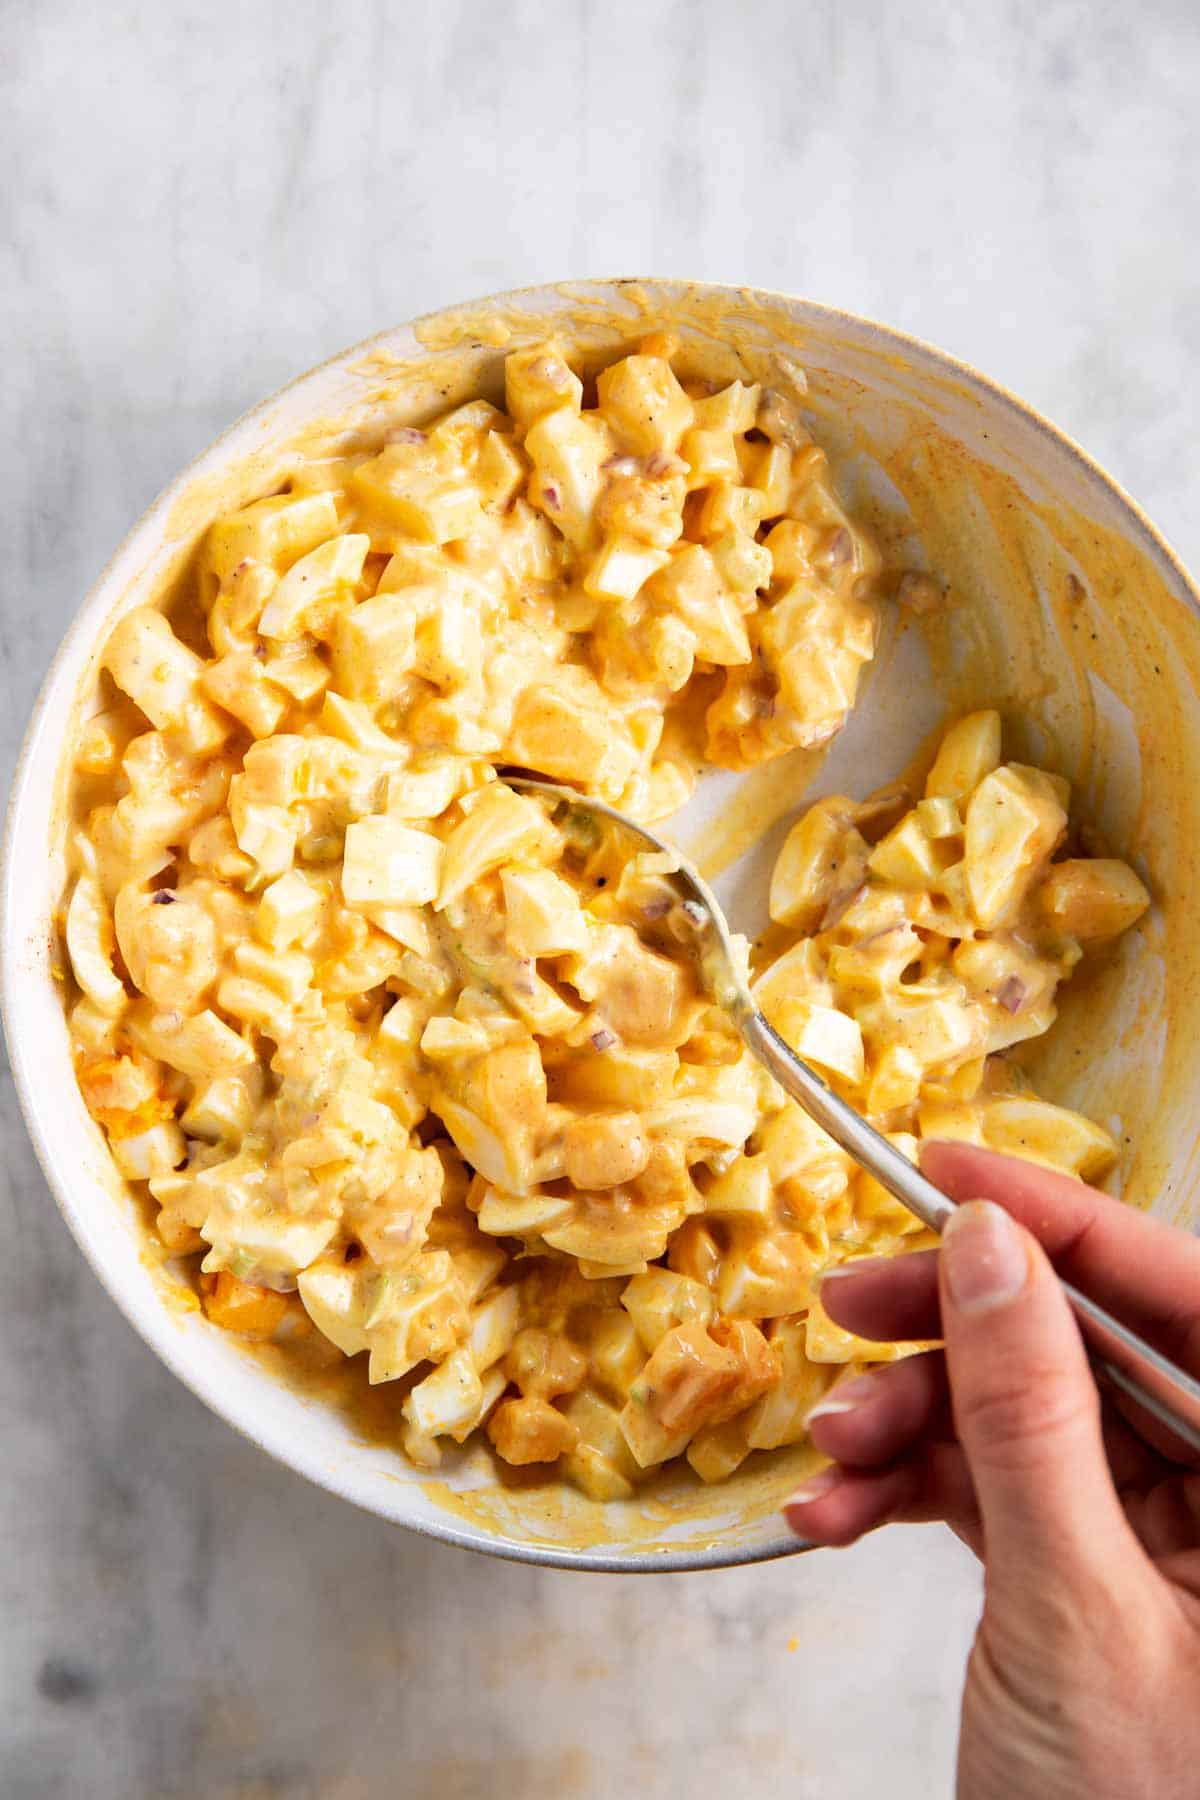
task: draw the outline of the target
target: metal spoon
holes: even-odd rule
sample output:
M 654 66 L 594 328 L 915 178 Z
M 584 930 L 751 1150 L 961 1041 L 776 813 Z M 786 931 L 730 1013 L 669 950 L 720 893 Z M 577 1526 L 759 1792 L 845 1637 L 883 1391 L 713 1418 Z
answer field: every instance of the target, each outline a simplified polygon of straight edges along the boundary
M 674 847 L 608 805 L 562 786 L 508 773 L 502 778 L 513 788 L 541 794 L 609 821 L 645 846 L 671 859 L 671 867 L 663 876 L 675 884 L 694 932 L 694 946 L 701 982 L 715 1003 L 731 1016 L 752 1053 L 828 1135 L 926 1226 L 940 1233 L 956 1206 L 786 1044 L 768 1021 L 753 998 L 720 903 L 697 870 Z M 1200 1383 L 1064 1280 L 1060 1283 L 1079 1323 L 1097 1375 L 1129 1397 L 1193 1451 L 1200 1454 Z

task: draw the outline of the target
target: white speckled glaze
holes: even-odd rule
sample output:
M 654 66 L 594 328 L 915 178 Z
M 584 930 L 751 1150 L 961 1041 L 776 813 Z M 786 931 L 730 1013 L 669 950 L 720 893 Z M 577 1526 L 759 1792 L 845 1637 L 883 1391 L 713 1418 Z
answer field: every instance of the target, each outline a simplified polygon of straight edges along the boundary
M 869 787 L 900 770 L 946 711 L 984 701 L 1007 711 L 1021 753 L 1050 760 L 1075 780 L 1086 812 L 1148 875 L 1160 901 L 1152 921 L 1077 1002 L 1069 1000 L 1051 1051 L 1037 1060 L 1044 1092 L 1123 1125 L 1133 1143 L 1122 1172 L 1129 1196 L 1180 1221 L 1192 1219 L 1198 1107 L 1182 1047 L 1200 1037 L 1200 991 L 1184 905 L 1200 787 L 1200 601 L 1169 549 L 1121 492 L 1062 435 L 987 381 L 935 350 L 858 318 L 783 296 L 655 281 L 521 290 L 388 332 L 326 363 L 244 417 L 171 485 L 129 535 L 86 600 L 49 673 L 32 719 L 12 797 L 3 878 L 3 995 L 6 1032 L 21 1102 L 41 1164 L 78 1243 L 119 1306 L 158 1355 L 210 1406 L 283 1463 L 382 1517 L 467 1547 L 563 1566 L 640 1571 L 708 1567 L 760 1559 L 795 1549 L 775 1513 L 799 1466 L 796 1455 L 774 1457 L 713 1491 L 676 1479 L 625 1508 L 495 1483 L 483 1453 L 466 1454 L 431 1481 L 406 1466 L 398 1451 L 359 1440 L 343 1414 L 280 1382 L 234 1340 L 171 1301 L 162 1273 L 144 1253 L 143 1226 L 77 1093 L 51 954 L 54 911 L 61 898 L 64 745 L 95 681 L 97 651 L 116 615 L 159 590 L 219 507 L 270 490 L 296 440 L 370 433 L 495 375 L 505 349 L 482 341 L 476 327 L 499 316 L 516 343 L 555 324 L 595 357 L 613 353 L 661 314 L 684 333 L 729 336 L 753 368 L 767 368 L 777 346 L 805 366 L 814 418 L 850 498 L 873 518 L 895 565 L 924 559 L 951 583 L 953 611 L 925 631 L 889 632 L 855 717 L 807 792 Z M 752 854 L 720 884 L 737 922 L 754 929 L 765 858 Z M 730 779 L 715 778 L 678 826 L 686 847 L 730 798 Z M 800 802 L 781 771 L 777 817 Z

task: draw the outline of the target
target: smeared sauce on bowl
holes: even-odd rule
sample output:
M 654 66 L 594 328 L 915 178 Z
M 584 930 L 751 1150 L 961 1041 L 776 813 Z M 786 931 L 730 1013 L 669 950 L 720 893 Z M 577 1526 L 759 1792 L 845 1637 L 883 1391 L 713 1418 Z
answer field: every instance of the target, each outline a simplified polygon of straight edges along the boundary
M 946 589 L 944 606 L 896 624 L 903 657 L 875 672 L 842 743 L 771 764 L 719 792 L 721 780 L 706 784 L 680 828 L 681 844 L 710 876 L 725 872 L 831 780 L 860 794 L 901 774 L 940 721 L 981 706 L 999 707 L 1019 753 L 1072 779 L 1080 814 L 1109 846 L 1134 860 L 1157 900 L 1151 919 L 1065 1000 L 1052 1039 L 1029 1053 L 1042 1093 L 1118 1123 L 1125 1148 L 1119 1181 L 1125 1198 L 1181 1222 L 1194 1218 L 1197 1166 L 1193 1050 L 1200 1033 L 1200 954 L 1187 903 L 1195 881 L 1196 794 L 1200 789 L 1200 625 L 1184 604 L 1164 553 L 1095 518 L 1067 492 L 1046 490 L 1046 461 L 1061 471 L 1072 455 L 1055 438 L 1041 455 L 1038 423 L 1023 415 L 1017 445 L 1002 450 L 970 375 L 928 370 L 921 352 L 866 342 L 856 322 L 807 322 L 767 295 L 628 282 L 606 292 L 568 288 L 442 315 L 415 328 L 413 350 L 373 349 L 346 368 L 347 403 L 280 438 L 282 412 L 262 414 L 258 447 L 197 480 L 172 506 L 162 550 L 125 603 L 147 604 L 173 589 L 201 533 L 215 514 L 277 489 L 296 459 L 378 444 L 389 430 L 497 385 L 501 349 L 557 333 L 594 369 L 628 347 L 652 323 L 678 332 L 694 370 L 777 382 L 790 379 L 780 354 L 806 371 L 810 417 L 858 517 L 875 531 L 892 572 L 925 566 Z M 680 1474 L 615 1509 L 534 1480 L 497 1487 L 492 1465 L 467 1452 L 458 1468 L 428 1478 L 396 1464 L 397 1480 L 420 1480 L 447 1513 L 487 1534 L 569 1548 L 612 1542 L 648 1550 L 670 1533 L 676 1548 L 738 1538 L 729 1511 L 751 1524 L 774 1508 L 811 1459 L 805 1450 L 778 1453 L 717 1491 Z M 358 1442 L 391 1452 L 391 1422 L 400 1396 L 368 1388 L 359 1363 L 303 1365 L 291 1349 L 248 1345 L 244 1353 L 315 1405 L 339 1408 Z M 185 1318 L 195 1309 L 164 1256 L 155 1258 L 156 1281 Z M 1080 458 L 1074 488 L 1084 502 L 1091 475 Z M 60 852 L 67 817 L 61 806 L 52 832 Z M 77 720 L 95 703 L 81 691 Z

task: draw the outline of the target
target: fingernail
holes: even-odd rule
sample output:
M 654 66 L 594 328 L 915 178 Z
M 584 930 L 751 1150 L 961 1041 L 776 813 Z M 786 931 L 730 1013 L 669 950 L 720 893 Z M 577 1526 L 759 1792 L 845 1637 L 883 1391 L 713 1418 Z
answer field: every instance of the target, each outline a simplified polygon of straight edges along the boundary
M 839 1383 L 805 1414 L 804 1423 L 806 1428 L 816 1419 L 825 1416 L 851 1413 L 875 1396 L 878 1389 L 877 1378 L 868 1374 Z
M 798 1505 L 803 1506 L 812 1503 L 834 1491 L 842 1481 L 842 1470 L 835 1465 L 823 1470 L 808 1479 L 796 1489 L 785 1504 L 785 1508 Z
M 943 1230 L 941 1251 L 950 1295 L 956 1307 L 965 1313 L 984 1312 L 1009 1303 L 1025 1288 L 1029 1266 L 1025 1243 L 1015 1223 L 1000 1206 L 980 1199 L 959 1206 Z
M 853 1276 L 858 1276 L 870 1270 L 887 1266 L 894 1259 L 878 1257 L 853 1258 L 843 1263 L 830 1266 L 816 1273 L 812 1280 L 817 1293 L 826 1285 Z

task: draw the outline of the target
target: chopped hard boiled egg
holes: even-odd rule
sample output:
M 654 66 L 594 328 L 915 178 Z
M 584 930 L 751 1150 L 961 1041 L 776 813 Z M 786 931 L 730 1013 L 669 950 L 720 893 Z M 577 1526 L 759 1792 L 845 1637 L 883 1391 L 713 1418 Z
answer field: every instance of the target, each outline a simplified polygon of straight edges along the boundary
M 703 378 L 657 333 L 587 386 L 559 344 L 519 347 L 506 360 L 506 412 L 480 398 L 341 457 L 295 466 L 280 491 L 214 520 L 198 552 L 195 588 L 125 613 L 101 653 L 118 698 L 87 724 L 76 757 L 79 805 L 62 926 L 79 1086 L 121 1173 L 154 1200 L 162 1244 L 197 1260 L 202 1307 L 213 1327 L 285 1345 L 316 1333 L 376 1385 L 401 1381 L 396 1442 L 423 1469 L 478 1432 L 513 1465 L 550 1465 L 595 1501 L 625 1501 L 662 1462 L 684 1455 L 701 1480 L 724 1480 L 757 1451 L 800 1441 L 807 1411 L 839 1371 L 901 1353 L 840 1332 L 816 1297 L 820 1271 L 844 1258 L 912 1245 L 913 1224 L 758 1067 L 671 933 L 670 900 L 591 814 L 521 788 L 519 772 L 566 783 L 651 820 L 684 802 L 703 759 L 738 770 L 827 739 L 845 720 L 876 642 L 876 551 L 841 506 L 793 400 L 749 381 Z M 999 716 L 977 711 L 946 731 L 920 797 L 824 798 L 791 825 L 770 880 L 771 932 L 751 974 L 773 1027 L 910 1156 L 931 1131 L 1009 1150 L 1090 1180 L 1110 1168 L 1117 1148 L 1104 1127 L 1034 1094 L 1006 1052 L 1052 1027 L 1058 990 L 1087 950 L 1136 925 L 1151 897 L 1124 862 L 1063 855 L 1071 795 L 1060 778 L 1004 759 Z

